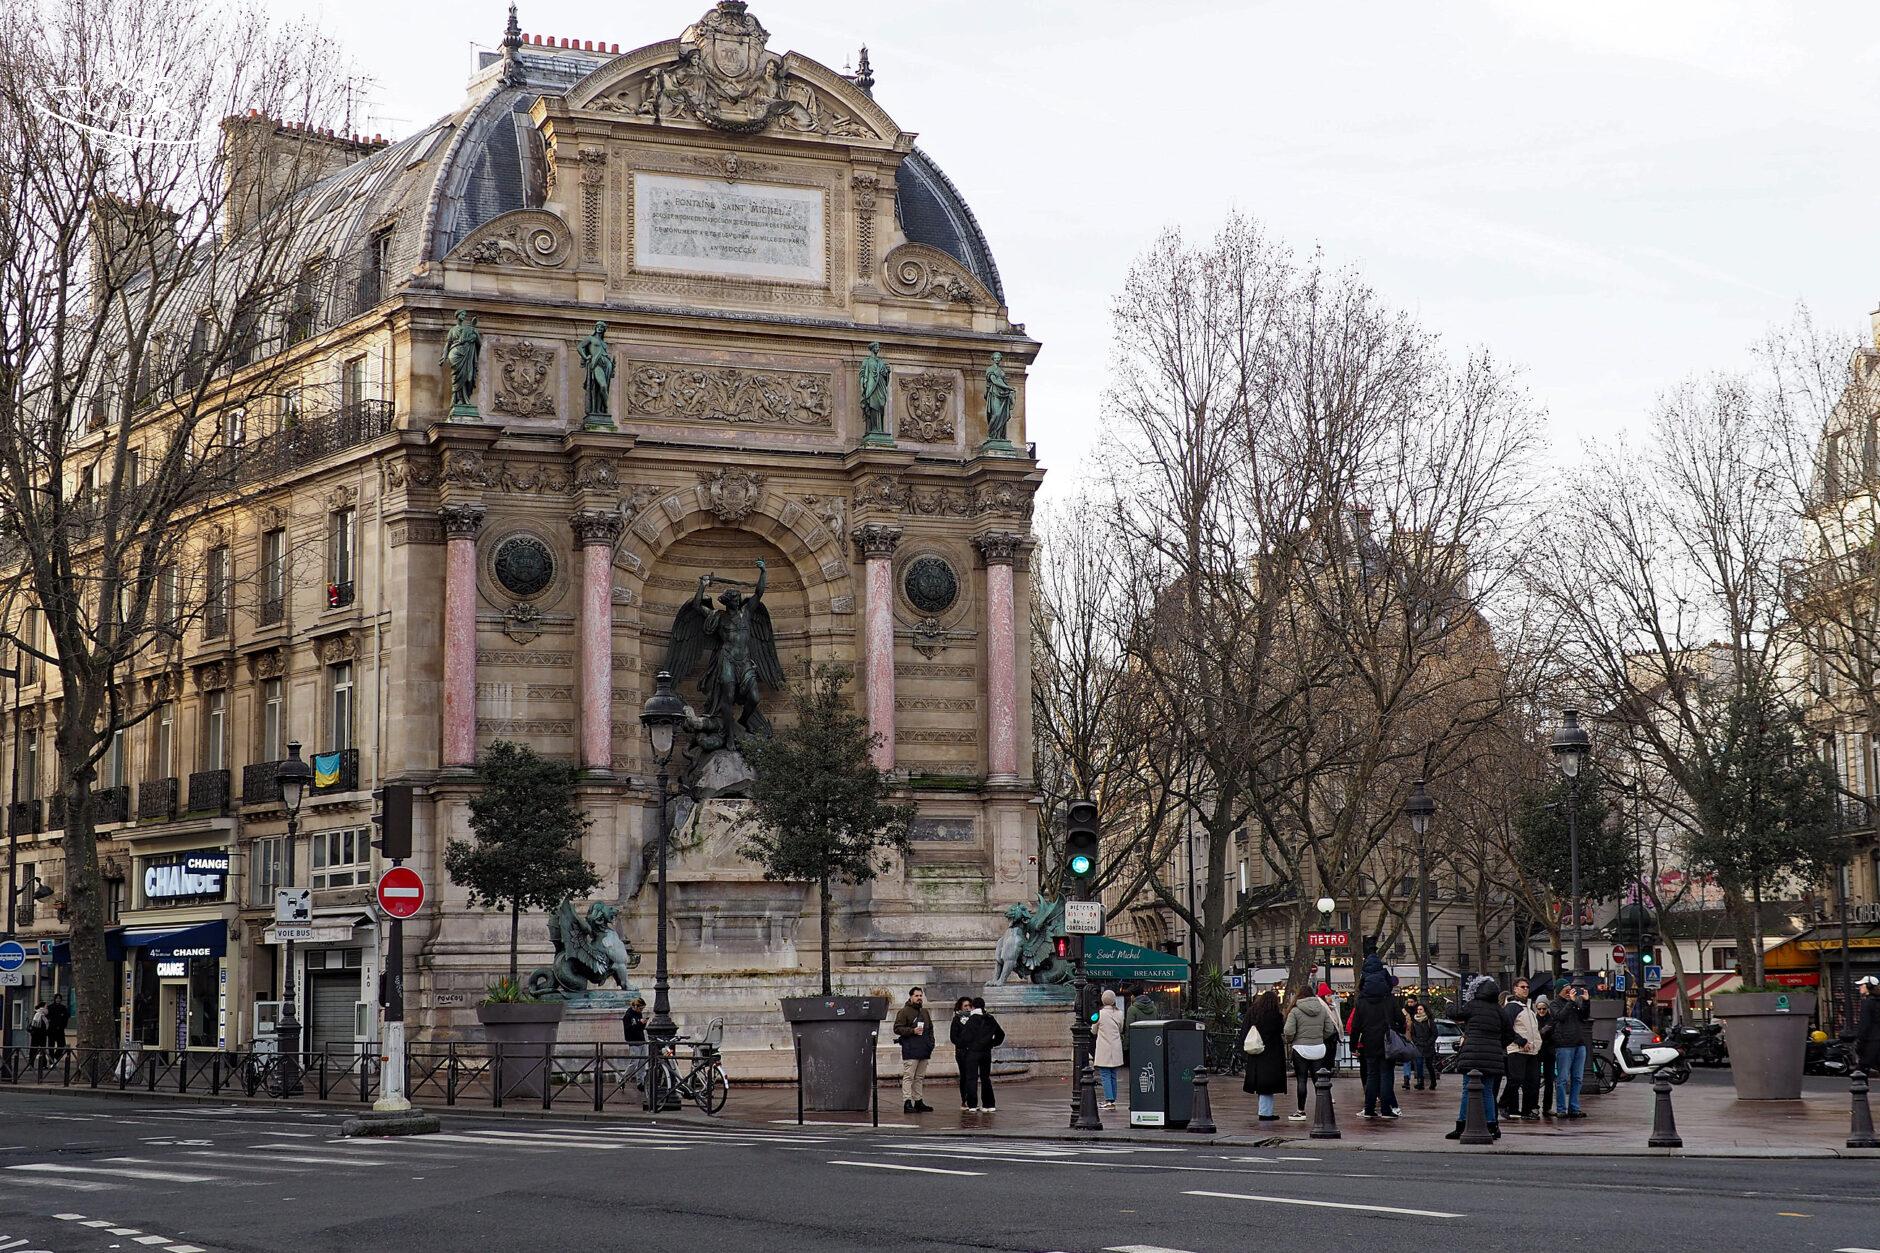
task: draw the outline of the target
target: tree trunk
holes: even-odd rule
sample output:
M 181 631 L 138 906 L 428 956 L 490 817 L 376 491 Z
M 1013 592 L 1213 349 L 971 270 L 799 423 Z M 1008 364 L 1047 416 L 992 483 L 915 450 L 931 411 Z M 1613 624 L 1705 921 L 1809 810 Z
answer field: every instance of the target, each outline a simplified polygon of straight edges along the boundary
M 88 763 L 74 770 L 64 764 L 88 759 L 90 744 L 80 742 L 80 729 L 95 722 L 95 712 L 79 707 L 68 712 L 58 735 L 62 788 L 69 800 L 63 843 L 66 861 L 66 896 L 71 929 L 71 947 L 77 995 L 78 1045 L 85 1049 L 106 1050 L 117 1045 L 118 1023 L 109 1010 L 113 1002 L 112 974 L 105 943 L 104 903 L 95 829 L 95 770 Z
M 512 911 L 509 944 L 509 980 L 513 983 L 518 982 L 518 945 L 520 904 L 512 899 Z
M 825 997 L 832 995 L 831 923 L 831 906 L 829 880 L 825 873 L 819 880 L 819 902 L 821 949 L 821 971 L 822 993 Z
M 1746 900 L 1740 890 L 1726 886 L 1723 890 L 1725 911 L 1737 949 L 1737 970 L 1747 983 L 1752 981 L 1756 974 L 1756 963 L 1750 956 L 1756 945 L 1756 921 L 1749 915 L 1753 906 Z
M 1764 934 L 1762 912 L 1762 883 L 1759 875 L 1752 883 L 1752 919 L 1754 940 L 1753 955 L 1754 984 L 1759 987 L 1765 983 L 1764 957 Z

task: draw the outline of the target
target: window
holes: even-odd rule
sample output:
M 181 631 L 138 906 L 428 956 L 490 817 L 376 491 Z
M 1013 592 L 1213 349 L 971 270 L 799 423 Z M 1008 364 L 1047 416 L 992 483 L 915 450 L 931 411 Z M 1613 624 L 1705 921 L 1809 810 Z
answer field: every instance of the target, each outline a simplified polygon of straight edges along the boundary
M 267 530 L 262 536 L 261 555 L 261 575 L 263 600 L 261 612 L 261 624 L 265 626 L 281 622 L 284 618 L 286 533 L 283 527 Z
M 296 343 L 313 335 L 316 316 L 316 283 L 318 275 L 317 263 L 309 262 L 301 268 L 294 285 L 287 327 L 287 338 L 289 343 Z
M 226 448 L 237 449 L 245 443 L 246 431 L 246 410 L 241 407 L 235 407 L 226 411 L 224 418 L 224 436 Z
M 353 748 L 354 685 L 353 667 L 351 663 L 339 663 L 330 667 L 331 711 L 331 733 L 329 742 L 335 752 Z
M 95 463 L 86 466 L 82 469 L 79 482 L 79 493 L 81 498 L 88 497 L 94 494 L 96 490 L 97 468 Z
M 229 551 L 225 545 L 209 549 L 205 559 L 205 604 L 204 637 L 217 638 L 227 635 L 231 595 Z
M 368 829 L 348 829 L 317 833 L 312 836 L 312 867 L 311 886 L 316 889 L 346 887 L 368 884 L 370 877 L 370 834 Z
M 125 905 L 127 892 L 127 881 L 121 878 L 104 880 L 104 888 L 105 920 L 107 924 L 118 924 Z
M 356 540 L 356 509 L 344 508 L 331 513 L 329 532 L 329 574 L 328 607 L 339 607 L 352 604 L 354 591 Z
M 127 785 L 129 741 L 128 731 L 120 727 L 114 734 L 104 761 L 104 769 L 101 781 L 106 788 L 121 788 Z
M 1238 862 L 1239 882 L 1239 892 L 1244 896 L 1248 890 L 1248 863 L 1243 859 Z
M 253 841 L 250 852 L 251 905 L 273 908 L 276 890 L 292 882 L 284 860 L 285 841 L 280 836 Z
M 124 483 L 127 488 L 134 491 L 141 486 L 141 451 L 137 449 L 128 449 L 126 453 L 124 476 Z
M 166 702 L 159 709 L 155 719 L 155 736 L 152 754 L 153 778 L 164 779 L 174 776 L 174 704 Z
M 274 762 L 284 758 L 284 679 L 270 678 L 261 683 L 261 707 L 259 756 L 263 762 Z
M 284 389 L 281 396 L 280 411 L 281 426 L 285 428 L 297 426 L 302 415 L 301 390 L 300 385 L 293 385 Z
M 32 802 L 37 796 L 40 762 L 40 732 L 36 730 L 26 730 L 21 739 L 21 777 L 18 787 L 19 799 Z
M 366 359 L 364 354 L 347 359 L 342 365 L 341 384 L 341 397 L 342 407 L 349 412 L 355 410 L 365 398 L 365 381 Z
M 1737 962 L 1737 949 L 1733 946 L 1718 946 L 1712 950 L 1712 969 L 1721 970 L 1734 967 Z
M 223 769 L 225 764 L 226 721 L 227 692 L 216 691 L 205 694 L 204 703 L 202 749 L 202 770 L 214 771 Z
M 162 567 L 158 574 L 157 599 L 157 622 L 160 627 L 174 631 L 178 626 L 180 619 L 180 577 L 176 565 Z
M 39 681 L 39 657 L 22 649 L 18 654 L 19 683 L 31 685 Z M 39 632 L 40 617 L 38 609 L 27 609 L 25 613 L 20 632 L 21 638 L 28 647 L 37 648 L 39 644 Z

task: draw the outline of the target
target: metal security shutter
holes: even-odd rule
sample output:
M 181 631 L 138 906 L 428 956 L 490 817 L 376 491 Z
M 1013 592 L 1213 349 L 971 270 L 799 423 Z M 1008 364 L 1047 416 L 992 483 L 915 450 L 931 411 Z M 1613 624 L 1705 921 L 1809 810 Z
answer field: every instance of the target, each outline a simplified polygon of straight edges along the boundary
M 309 1046 L 313 1049 L 332 1048 L 342 1052 L 349 1051 L 354 1043 L 354 1005 L 359 993 L 359 976 L 355 971 L 330 974 L 311 973 L 308 978 L 308 996 L 310 1020 Z

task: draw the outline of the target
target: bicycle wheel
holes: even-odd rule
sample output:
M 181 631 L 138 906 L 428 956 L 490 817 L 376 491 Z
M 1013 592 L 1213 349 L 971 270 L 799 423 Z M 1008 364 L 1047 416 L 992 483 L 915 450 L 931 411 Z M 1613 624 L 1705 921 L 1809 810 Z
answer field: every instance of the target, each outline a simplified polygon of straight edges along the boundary
M 720 1064 L 715 1062 L 694 1072 L 691 1096 L 700 1109 L 709 1115 L 715 1115 L 723 1109 L 728 1100 L 730 1089 L 728 1077 Z

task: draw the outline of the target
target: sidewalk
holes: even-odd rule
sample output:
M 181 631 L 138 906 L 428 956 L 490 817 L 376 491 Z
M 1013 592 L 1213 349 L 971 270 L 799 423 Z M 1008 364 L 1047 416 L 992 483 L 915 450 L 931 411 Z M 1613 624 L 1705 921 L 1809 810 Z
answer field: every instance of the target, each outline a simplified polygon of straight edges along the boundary
M 1333 1085 L 1339 1140 L 1309 1140 L 1310 1123 L 1284 1120 L 1293 1109 L 1290 1093 L 1280 1098 L 1278 1122 L 1262 1124 L 1255 1119 L 1256 1098 L 1242 1091 L 1240 1077 L 1220 1076 L 1210 1087 L 1216 1135 L 1203 1137 L 1183 1130 L 1129 1127 L 1126 1104 L 1102 1113 L 1103 1132 L 1070 1131 L 1071 1089 L 1066 1080 L 1012 1082 L 998 1085 L 998 1112 L 982 1115 L 961 1112 L 952 1082 L 928 1083 L 926 1098 L 936 1109 L 929 1114 L 903 1115 L 899 1087 L 882 1086 L 881 1125 L 901 1131 L 979 1138 L 1042 1138 L 1172 1144 L 1287 1145 L 1328 1149 L 1606 1156 L 1880 1157 L 1880 1150 L 1846 1149 L 1850 1108 L 1847 1091 L 1810 1091 L 1796 1102 L 1738 1102 L 1725 1072 L 1672 1089 L 1674 1116 L 1685 1147 L 1679 1150 L 1648 1148 L 1653 1112 L 1653 1091 L 1644 1081 L 1625 1082 L 1609 1095 L 1585 1097 L 1586 1120 L 1530 1122 L 1503 1120 L 1501 1141 L 1492 1148 L 1465 1148 L 1442 1137 L 1454 1128 L 1460 1089 L 1446 1077 L 1437 1091 L 1396 1090 L 1403 1116 L 1396 1121 L 1361 1119 L 1362 1093 L 1356 1077 L 1341 1077 Z M 794 1088 L 736 1089 L 725 1116 L 741 1122 L 765 1125 L 796 1120 Z M 808 1113 L 805 1120 L 828 1124 L 868 1124 L 867 1115 Z

